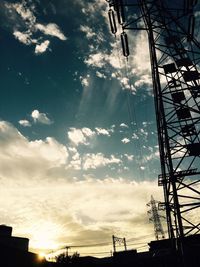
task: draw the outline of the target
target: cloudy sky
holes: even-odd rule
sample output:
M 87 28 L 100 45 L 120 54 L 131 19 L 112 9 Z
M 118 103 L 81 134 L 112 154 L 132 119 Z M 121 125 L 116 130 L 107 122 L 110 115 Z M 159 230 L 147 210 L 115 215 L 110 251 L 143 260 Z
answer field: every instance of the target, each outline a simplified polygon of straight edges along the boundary
M 13 235 L 29 237 L 31 251 L 53 250 L 68 245 L 75 246 L 87 244 L 110 243 L 103 249 L 110 252 L 112 234 L 132 240 L 132 244 L 145 243 L 153 238 L 153 227 L 148 221 L 146 204 L 152 194 L 157 200 L 162 200 L 162 190 L 157 185 L 157 177 L 160 172 L 155 119 L 147 41 L 145 32 L 134 33 L 134 37 L 130 35 L 130 56 L 128 63 L 122 54 L 118 36 L 114 37 L 110 32 L 107 15 L 108 9 L 106 1 L 92 0 L 88 1 L 74 0 L 23 0 L 19 1 L 0 1 L 0 47 L 1 55 L 0 68 L 1 86 L 0 109 L 0 223 L 13 226 Z

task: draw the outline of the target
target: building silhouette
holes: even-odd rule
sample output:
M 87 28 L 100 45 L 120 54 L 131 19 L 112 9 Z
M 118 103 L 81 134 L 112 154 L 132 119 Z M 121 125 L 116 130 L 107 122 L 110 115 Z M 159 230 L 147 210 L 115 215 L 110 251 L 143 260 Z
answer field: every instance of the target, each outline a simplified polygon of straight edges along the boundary
M 25 252 L 25 251 L 28 252 L 29 240 L 30 239 L 26 238 L 12 236 L 12 227 L 4 225 L 0 225 L 0 246 L 4 246 L 16 249 L 18 249 Z
M 28 238 L 12 236 L 12 227 L 4 225 L 0 225 L 0 266 L 5 267 L 35 267 L 48 266 L 46 261 L 44 260 L 39 260 L 39 256 L 37 254 L 29 252 L 29 240 Z

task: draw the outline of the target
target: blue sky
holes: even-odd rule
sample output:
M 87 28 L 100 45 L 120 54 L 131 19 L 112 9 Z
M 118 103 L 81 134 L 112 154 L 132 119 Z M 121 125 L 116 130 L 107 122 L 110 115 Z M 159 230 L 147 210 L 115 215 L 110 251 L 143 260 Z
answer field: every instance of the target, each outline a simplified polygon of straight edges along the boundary
M 155 119 L 147 41 L 145 32 L 138 32 L 130 36 L 130 56 L 128 63 L 122 55 L 119 39 L 110 34 L 107 16 L 108 8 L 105 1 L 69 1 L 63 0 L 53 1 L 28 0 L 30 1 L 1 1 L 0 6 L 0 44 L 1 58 L 0 67 L 1 87 L 0 110 L 0 169 L 1 185 L 0 204 L 1 223 L 13 225 L 15 234 L 30 238 L 30 247 L 34 250 L 54 249 L 67 244 L 74 245 L 87 242 L 96 243 L 110 240 L 112 234 L 127 236 L 145 241 L 143 237 L 146 233 L 151 240 L 154 228 L 148 222 L 146 205 L 152 193 L 157 199 L 162 199 L 162 191 L 157 186 L 157 177 L 160 172 Z

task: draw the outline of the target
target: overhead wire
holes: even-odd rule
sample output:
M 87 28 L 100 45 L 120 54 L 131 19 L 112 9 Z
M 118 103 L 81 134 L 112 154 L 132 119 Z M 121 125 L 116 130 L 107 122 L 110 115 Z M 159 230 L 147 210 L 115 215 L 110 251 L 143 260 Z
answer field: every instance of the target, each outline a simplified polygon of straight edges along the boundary
M 67 247 L 70 248 L 82 248 L 99 247 L 103 247 L 107 246 L 112 245 L 112 242 L 102 242 L 100 243 L 87 244 L 85 245 L 86 244 L 73 245 L 69 245 L 63 246 L 53 251 L 52 250 L 49 252 L 55 252 L 57 251 L 66 249 Z M 128 243 L 134 241 L 136 241 L 136 242 L 135 242 L 131 243 L 131 244 L 136 246 L 141 244 L 145 244 L 146 243 L 145 240 L 148 240 L 151 236 L 152 238 L 153 234 L 149 234 L 144 236 L 143 236 L 135 238 L 135 237 L 130 238 L 126 239 L 127 244 Z M 85 239 L 85 243 L 88 243 L 87 239 L 86 241 Z M 138 241 L 141 241 L 139 240 L 144 240 L 141 242 L 137 242 Z
M 94 253 L 96 252 L 81 253 L 81 255 L 100 255 L 105 254 L 103 255 L 108 254 L 112 253 L 110 252 L 112 251 L 105 251 L 103 252 L 98 252 Z
M 128 57 L 124 51 L 124 46 L 122 41 L 123 51 L 123 53 L 126 58 L 125 63 L 125 69 L 124 67 L 122 68 L 121 54 L 119 51 L 118 43 L 116 42 L 117 43 L 116 48 L 117 46 L 118 57 L 120 68 L 120 70 L 124 69 L 125 71 L 125 75 L 123 76 L 127 79 L 128 83 L 128 89 L 129 89 L 128 91 L 125 85 L 124 88 L 126 90 L 126 97 L 127 104 L 129 117 L 130 123 L 133 133 L 131 133 L 131 138 L 132 140 L 132 135 L 135 131 L 134 126 L 135 126 L 137 134 L 139 134 L 139 130 L 137 118 L 136 113 L 137 115 L 135 108 L 134 101 L 132 101 L 132 105 L 131 104 L 131 99 L 130 99 L 132 87 L 131 80 L 129 76 L 128 63 Z M 142 162 L 143 160 L 140 139 L 141 138 L 137 138 L 137 144 L 138 142 L 137 150 L 139 150 L 139 155 Z M 139 170 L 139 172 L 142 177 L 143 179 L 144 177 L 144 171 L 143 173 L 140 165 Z M 128 52 L 128 54 L 129 56 L 128 40 L 127 40 L 126 44 Z M 124 29 L 122 33 L 121 36 L 124 32 Z M 123 87 L 123 82 L 122 85 Z M 132 106 L 132 108 L 130 107 Z M 115 36 L 116 38 L 116 35 Z
M 130 75 L 128 60 L 125 60 L 125 67 L 126 75 L 125 75 L 127 78 L 130 90 L 127 90 L 127 101 L 128 111 L 130 119 L 131 120 L 135 122 L 135 125 L 134 125 L 131 123 L 133 134 L 135 130 L 134 127 L 135 126 L 137 132 L 137 133 L 142 134 L 140 133 L 139 132 L 139 128 L 136 113 L 137 115 L 134 101 L 133 100 L 131 104 L 131 87 L 132 87 Z M 138 146 L 137 148 L 139 152 L 140 162 L 141 160 L 141 165 L 139 169 L 141 177 L 144 179 L 144 175 L 144 173 L 146 177 L 145 178 L 148 177 L 151 170 L 149 163 L 149 161 L 147 157 L 148 155 L 145 157 L 146 152 L 144 152 L 144 149 L 147 149 L 141 145 L 140 138 L 137 139 Z M 145 108 L 144 110 L 146 115 L 151 113 L 147 113 L 147 108 Z M 145 163 L 145 168 L 143 171 L 141 168 Z M 145 100 L 144 104 L 147 104 Z M 148 121 L 147 119 L 147 115 L 146 117 L 146 121 Z
M 123 59 L 125 60 L 125 68 L 123 67 L 120 50 L 119 46 L 116 38 L 116 44 L 118 59 L 121 72 L 121 80 L 125 77 L 127 80 L 129 89 L 125 88 L 125 85 L 124 88 L 126 91 L 126 98 L 128 114 L 129 115 L 130 127 L 132 131 L 130 134 L 130 138 L 132 139 L 132 135 L 135 131 L 134 126 L 136 126 L 136 131 L 138 135 L 139 131 L 138 122 L 135 109 L 134 101 L 133 100 L 131 104 L 131 100 L 130 97 L 132 85 L 130 80 L 128 68 L 127 64 L 128 60 L 127 59 Z M 140 159 L 142 159 L 142 157 L 141 144 L 139 139 L 140 138 L 136 139 L 136 144 L 137 142 L 136 148 L 139 152 Z M 144 174 L 141 170 L 140 165 L 139 167 L 139 172 L 142 177 L 143 178 L 144 178 Z M 125 74 L 122 73 L 122 70 L 125 70 Z M 119 77 L 120 75 L 120 70 L 118 73 Z M 123 88 L 123 83 L 122 86 Z
M 84 244 L 76 245 L 67 245 L 52 251 L 52 250 L 48 253 L 49 255 L 54 254 L 57 252 L 62 251 L 67 249 L 65 248 L 71 248 L 69 249 L 78 248 L 84 248 L 101 247 L 105 247 L 113 244 L 111 243 L 113 242 L 106 242 L 102 243 L 97 243 L 85 245 Z M 137 250 L 138 249 L 142 247 L 146 247 L 149 245 L 144 241 L 153 235 L 151 234 L 145 236 L 146 238 L 142 237 L 144 236 L 140 237 L 144 240 L 141 242 L 128 243 L 130 242 L 134 240 L 136 239 L 134 238 L 130 238 L 126 240 L 128 246 L 135 246 Z M 105 252 L 85 252 L 87 253 L 83 252 L 83 253 L 81 251 L 81 254 L 98 254 L 109 253 L 111 253 L 107 251 Z M 138 247 L 138 245 L 142 245 L 143 244 L 145 245 Z M 120 245 L 116 246 L 119 247 L 120 247 Z M 87 243 L 87 241 L 84 242 Z
M 133 133 L 135 131 L 133 122 L 134 123 L 135 123 L 137 133 L 139 133 L 138 121 L 137 118 L 135 109 L 134 100 L 131 106 L 131 101 L 130 97 L 131 89 L 132 85 L 130 80 L 127 61 L 126 60 L 125 67 L 125 76 L 127 79 L 129 87 L 130 90 L 126 90 L 127 92 L 127 104 L 129 117 L 130 121 L 130 125 L 132 129 Z M 58 251 L 66 249 L 67 247 L 70 248 L 87 248 L 96 247 L 107 246 L 112 244 L 112 242 L 107 242 L 103 243 L 100 243 L 84 245 L 72 245 L 66 246 L 50 252 L 49 254 L 52 254 L 57 252 Z M 146 244 L 137 248 L 141 248 L 149 246 L 143 241 L 143 242 L 127 244 L 130 245 L 136 246 L 140 244 Z M 88 253 L 90 252 L 84 253 L 81 254 L 87 254 L 96 255 L 100 254 L 111 253 L 107 251 L 105 252 L 94 252 Z M 120 56 L 120 53 L 118 48 L 118 44 L 117 43 L 118 56 L 119 60 L 120 70 L 122 70 L 122 64 Z M 137 141 L 139 145 L 139 153 L 141 160 L 142 158 L 141 144 L 139 139 L 137 139 Z M 134 238 L 127 240 L 127 242 L 134 240 Z M 120 72 L 118 72 L 119 77 L 120 76 Z
M 131 85 L 129 74 L 128 65 L 128 61 L 125 61 L 125 65 L 126 77 L 127 77 L 130 90 L 127 91 L 127 103 L 129 111 L 130 120 L 132 120 L 131 126 L 133 134 L 134 132 L 134 126 L 136 126 L 136 131 L 138 135 L 139 133 L 138 120 L 136 114 L 137 114 L 136 111 L 135 105 L 133 100 L 132 103 L 132 109 L 131 106 L 130 101 L 131 101 L 130 97 L 131 89 L 132 83 Z M 140 138 L 139 136 L 136 140 L 137 144 L 138 144 L 137 149 L 139 150 L 139 154 L 141 161 L 142 159 L 142 152 Z M 144 180 L 144 174 L 141 169 L 141 166 L 139 166 L 139 170 L 140 174 Z M 135 121 L 135 125 L 133 124 Z

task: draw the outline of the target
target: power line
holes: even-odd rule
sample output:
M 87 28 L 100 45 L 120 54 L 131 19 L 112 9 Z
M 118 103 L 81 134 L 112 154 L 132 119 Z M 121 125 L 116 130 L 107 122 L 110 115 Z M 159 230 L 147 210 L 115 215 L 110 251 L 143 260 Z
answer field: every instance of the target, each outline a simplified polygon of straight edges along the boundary
M 118 72 L 118 74 L 121 79 L 124 77 L 127 79 L 129 88 L 128 91 L 126 87 L 121 81 L 122 88 L 127 91 L 126 94 L 126 100 L 130 125 L 131 130 L 132 130 L 130 138 L 132 139 L 132 135 L 135 131 L 134 126 L 136 127 L 136 131 L 138 135 L 139 131 L 138 122 L 135 109 L 134 101 L 130 102 L 131 100 L 130 98 L 131 94 L 131 90 L 132 86 L 131 81 L 129 75 L 127 60 L 126 60 L 124 65 L 122 62 L 122 58 L 120 53 L 120 49 L 118 44 L 116 39 L 116 41 L 116 45 L 118 58 L 120 69 Z M 136 149 L 139 150 L 139 156 L 142 161 L 142 152 L 141 147 L 140 138 L 137 138 L 136 141 Z M 139 167 L 139 171 L 141 176 L 144 178 L 144 172 L 142 172 L 140 166 Z M 123 73 L 122 74 L 122 69 L 125 72 Z M 116 36 L 115 34 L 115 40 L 116 38 Z
M 111 252 L 109 251 L 105 251 L 103 252 L 96 252 L 95 254 L 95 252 L 81 253 L 81 255 L 88 255 L 88 254 L 92 255 L 96 255 L 107 254 Z
M 65 250 L 67 248 L 90 248 L 94 247 L 95 248 L 101 247 L 112 246 L 112 242 L 102 242 L 100 243 L 86 244 L 73 245 L 69 245 L 63 246 L 55 250 L 51 250 L 46 254 L 56 254 L 57 252 Z M 151 236 L 152 238 L 152 234 L 148 234 L 148 235 L 137 237 L 138 238 L 132 237 L 126 240 L 128 244 L 129 247 L 131 245 L 135 246 L 143 244 L 145 244 L 145 240 L 148 240 Z M 144 240 L 142 241 L 143 242 L 129 243 L 129 242 L 133 241 L 137 241 Z M 88 243 L 88 241 L 86 240 L 83 242 Z

